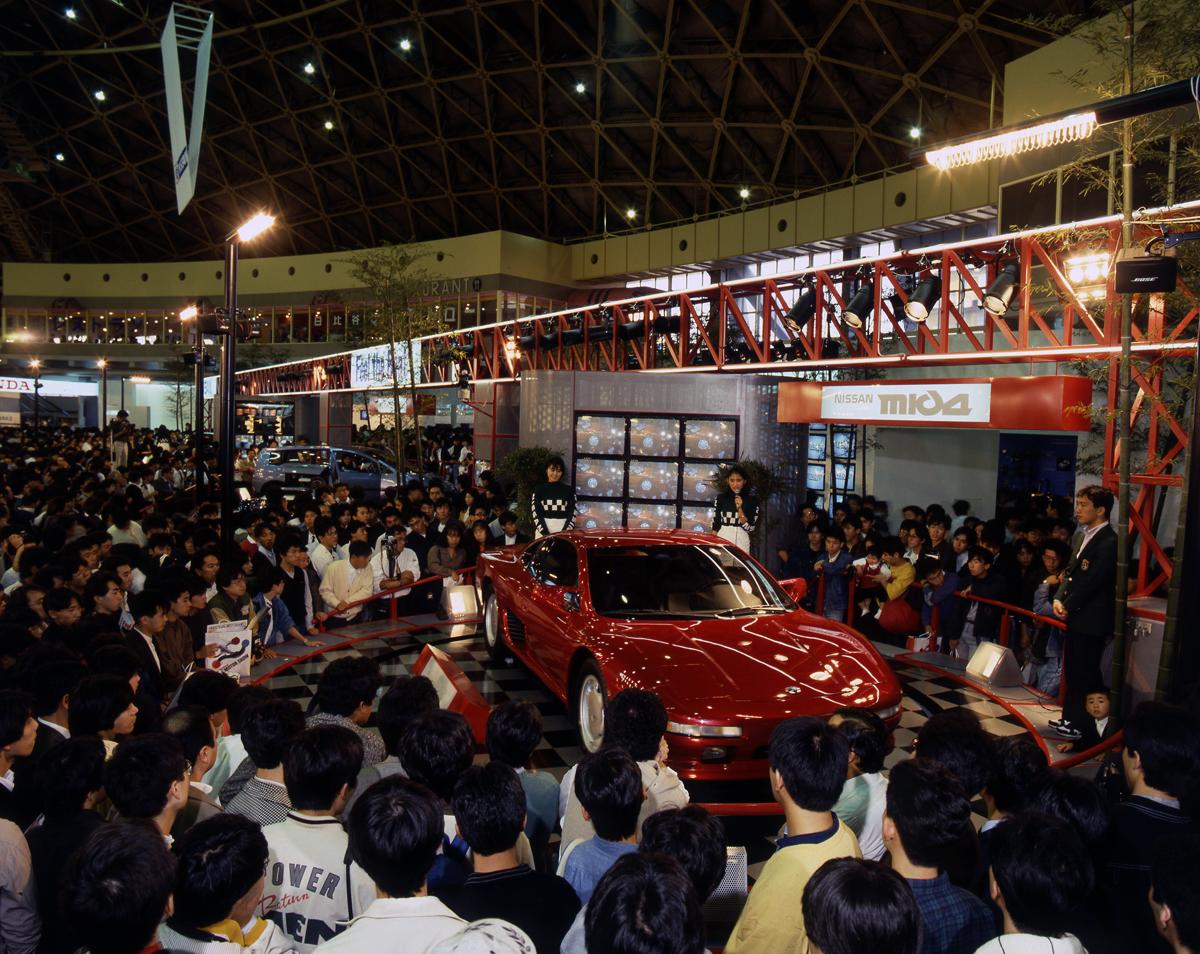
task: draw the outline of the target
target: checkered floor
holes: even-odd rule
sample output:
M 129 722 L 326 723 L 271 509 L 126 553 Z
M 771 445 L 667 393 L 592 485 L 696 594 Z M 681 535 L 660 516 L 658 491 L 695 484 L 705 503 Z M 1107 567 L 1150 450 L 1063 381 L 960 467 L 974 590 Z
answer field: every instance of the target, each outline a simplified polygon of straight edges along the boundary
M 306 707 L 313 696 L 322 670 L 332 660 L 354 654 L 376 659 L 386 680 L 408 673 L 425 645 L 435 645 L 448 654 L 471 680 L 487 702 L 495 704 L 514 697 L 535 702 L 544 716 L 545 738 L 535 757 L 535 765 L 560 777 L 583 755 L 578 736 L 564 707 L 520 664 L 503 665 L 492 661 L 474 624 L 447 624 L 425 617 L 410 621 L 411 631 L 399 632 L 406 624 L 385 621 L 352 628 L 355 638 L 361 640 L 349 647 L 331 649 L 282 669 L 283 659 L 260 663 L 253 674 L 281 696 L 295 699 Z M 888 767 L 907 756 L 920 726 L 933 714 L 947 709 L 964 707 L 980 716 L 985 730 L 1003 736 L 1024 733 L 1026 728 L 1007 709 L 954 679 L 895 660 L 892 664 L 904 688 L 901 721 L 895 735 L 896 748 L 888 757 Z M 890 654 L 890 647 L 879 647 Z M 342 630 L 339 638 L 351 631 Z

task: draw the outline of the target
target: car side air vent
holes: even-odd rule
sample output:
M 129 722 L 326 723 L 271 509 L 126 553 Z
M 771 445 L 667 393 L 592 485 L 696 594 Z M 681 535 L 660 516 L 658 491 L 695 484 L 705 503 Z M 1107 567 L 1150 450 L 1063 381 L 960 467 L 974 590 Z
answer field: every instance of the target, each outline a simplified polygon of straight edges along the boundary
M 523 642 L 525 638 L 525 628 L 523 622 L 510 610 L 506 612 L 507 622 L 507 628 L 510 639 L 515 642 Z

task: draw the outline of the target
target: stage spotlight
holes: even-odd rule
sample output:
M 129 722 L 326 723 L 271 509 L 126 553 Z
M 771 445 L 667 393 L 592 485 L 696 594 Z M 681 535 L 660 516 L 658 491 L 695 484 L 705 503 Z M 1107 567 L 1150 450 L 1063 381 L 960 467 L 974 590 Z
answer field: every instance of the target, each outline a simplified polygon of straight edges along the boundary
M 869 279 L 861 284 L 843 311 L 842 318 L 843 323 L 852 328 L 859 329 L 863 327 L 873 308 L 874 290 L 873 283 Z
M 941 281 L 939 277 L 929 272 L 918 284 L 915 290 L 904 307 L 904 314 L 914 322 L 922 323 L 926 321 L 939 300 L 941 293 Z
M 785 318 L 784 322 L 793 333 L 798 335 L 802 333 L 804 326 L 814 317 L 816 306 L 816 297 L 814 285 L 806 285 L 800 289 L 798 296 Z
M 1004 315 L 1016 290 L 1019 273 L 1019 265 L 1015 262 L 1009 262 L 1000 272 L 984 292 L 983 306 L 988 313 L 997 317 Z

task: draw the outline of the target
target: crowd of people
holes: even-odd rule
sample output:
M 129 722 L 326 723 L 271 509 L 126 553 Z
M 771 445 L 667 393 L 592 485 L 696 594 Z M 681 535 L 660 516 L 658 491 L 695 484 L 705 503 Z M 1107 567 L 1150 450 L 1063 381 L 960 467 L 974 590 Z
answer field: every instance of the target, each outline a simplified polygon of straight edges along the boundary
M 1012 618 L 1009 640 L 1024 670 L 1026 681 L 1048 696 L 1057 696 L 1065 679 L 1063 718 L 1052 722 L 1069 746 L 1083 748 L 1100 741 L 1086 703 L 1088 695 L 1105 690 L 1100 665 L 1103 648 L 1112 634 L 1117 535 L 1110 525 L 1114 495 L 1100 485 L 1082 488 L 1074 500 L 1035 496 L 1024 509 L 1010 508 L 990 520 L 973 516 L 967 500 L 954 501 L 950 513 L 940 504 L 903 506 L 895 534 L 874 498 L 850 494 L 833 508 L 831 520 L 810 504 L 801 509 L 795 541 L 778 551 L 780 577 L 806 579 L 809 607 L 881 641 L 905 641 L 924 634 L 927 646 L 968 661 L 981 642 L 998 641 L 1005 604 L 1028 612 Z
M 607 702 L 603 745 L 558 779 L 533 764 L 544 734 L 541 710 L 517 698 L 492 708 L 481 750 L 463 716 L 441 709 L 436 688 L 422 676 L 384 681 L 374 661 L 352 653 L 325 664 L 309 711 L 280 693 L 205 668 L 210 624 L 246 619 L 263 656 L 290 639 L 313 643 L 395 599 L 400 613 L 437 611 L 442 593 L 486 549 L 524 541 L 503 490 L 491 480 L 411 483 L 377 507 L 333 486 L 237 514 L 239 545 L 222 552 L 216 507 L 193 504 L 177 447 L 129 428 L 123 469 L 94 433 L 0 434 L 0 567 L 5 575 L 0 637 L 0 942 L 9 954 L 185 952 L 516 952 L 701 954 L 711 944 L 734 953 L 938 954 L 1200 950 L 1200 897 L 1192 860 L 1200 842 L 1192 817 L 1200 781 L 1200 723 L 1187 709 L 1146 702 L 1126 720 L 1119 768 L 1097 782 L 1052 769 L 1031 738 L 992 738 L 965 709 L 936 714 L 921 728 L 912 759 L 896 753 L 879 717 L 859 709 L 783 722 L 769 740 L 767 777 L 786 822 L 728 937 L 707 935 L 704 905 L 725 879 L 728 840 L 722 820 L 695 803 L 668 763 L 668 715 L 656 693 L 626 688 Z M 905 550 L 885 541 L 881 587 L 918 573 L 957 527 L 933 540 L 941 515 L 927 510 L 905 527 Z M 541 533 L 570 523 L 560 461 L 542 488 Z M 818 573 L 866 542 L 823 528 Z M 731 485 L 730 523 L 752 524 L 752 506 Z M 1078 611 L 1071 593 L 1057 590 L 1068 624 Z M 941 573 L 962 570 L 952 543 Z M 1013 542 L 1002 540 L 985 576 L 993 572 Z M 780 558 L 804 571 L 804 554 L 788 550 Z M 845 508 L 832 526 L 863 525 Z

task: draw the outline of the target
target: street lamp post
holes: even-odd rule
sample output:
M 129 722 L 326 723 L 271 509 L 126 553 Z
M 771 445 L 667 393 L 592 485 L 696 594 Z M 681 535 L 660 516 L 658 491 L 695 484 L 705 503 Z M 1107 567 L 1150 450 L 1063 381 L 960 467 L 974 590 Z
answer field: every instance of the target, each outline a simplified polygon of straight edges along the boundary
M 195 306 L 190 306 L 180 311 L 180 321 L 195 321 L 192 327 L 194 370 L 194 499 L 197 508 L 204 499 L 204 411 L 203 407 L 204 395 L 204 337 L 199 318 L 199 309 Z
M 40 384 L 40 360 L 35 358 L 30 361 L 30 365 L 33 371 L 34 377 L 34 390 L 33 403 L 34 421 L 33 423 L 35 435 L 40 433 L 40 404 L 39 400 Z
M 234 475 L 235 448 L 234 443 L 236 383 L 237 289 L 237 267 L 240 244 L 260 235 L 274 225 L 275 217 L 261 211 L 227 236 L 225 250 L 224 289 L 225 330 L 220 373 L 218 435 L 221 493 L 221 535 L 222 551 L 229 552 L 233 549 Z
M 107 433 L 107 403 L 108 363 L 106 359 L 102 358 L 96 362 L 101 374 L 101 385 L 99 419 L 99 426 L 102 439 Z

